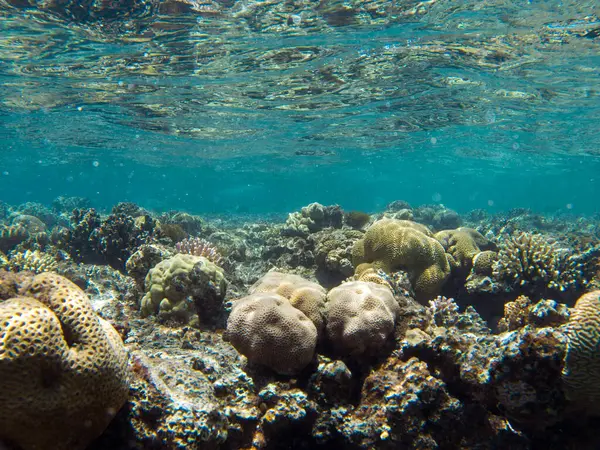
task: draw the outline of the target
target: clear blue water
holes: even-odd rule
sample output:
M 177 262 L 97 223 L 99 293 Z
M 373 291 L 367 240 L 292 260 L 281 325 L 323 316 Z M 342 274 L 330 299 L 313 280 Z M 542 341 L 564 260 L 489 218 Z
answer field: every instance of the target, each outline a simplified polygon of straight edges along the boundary
M 415 203 L 441 203 L 460 212 L 476 208 L 496 210 L 524 207 L 543 212 L 559 211 L 586 214 L 598 212 L 600 187 L 600 40 L 597 2 L 520 1 L 455 2 L 450 0 L 425 2 L 298 2 L 294 4 L 246 2 L 162 2 L 166 10 L 151 2 L 127 15 L 126 7 L 101 17 L 73 16 L 68 9 L 25 8 L 0 1 L 0 199 L 14 204 L 26 201 L 50 202 L 59 195 L 90 197 L 95 206 L 108 207 L 119 201 L 133 201 L 150 208 L 219 213 L 279 213 L 293 211 L 310 202 L 338 203 L 345 209 L 378 210 L 396 198 Z M 350 19 L 339 12 L 350 9 Z M 185 12 L 184 3 L 194 6 Z

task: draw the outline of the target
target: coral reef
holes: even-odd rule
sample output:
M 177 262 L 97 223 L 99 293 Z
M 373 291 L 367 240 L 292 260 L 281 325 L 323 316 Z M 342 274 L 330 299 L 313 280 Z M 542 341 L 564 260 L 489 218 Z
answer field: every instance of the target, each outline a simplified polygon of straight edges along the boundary
M 2 382 L 0 397 L 3 406 L 0 412 L 0 436 L 18 444 L 24 450 L 47 448 L 71 450 L 83 449 L 102 432 L 127 399 L 129 388 L 126 352 L 120 337 L 113 327 L 95 314 L 88 299 L 80 289 L 69 281 L 55 274 L 42 274 L 29 279 L 19 290 L 19 296 L 0 302 L 0 322 L 2 326 L 0 345 L 0 375 Z
M 548 449 L 598 448 L 596 398 L 598 295 L 587 294 L 569 311 L 570 302 L 596 284 L 600 267 L 597 220 L 538 217 L 527 211 L 493 214 L 474 212 L 461 218 L 442 206 L 411 207 L 404 202 L 395 202 L 365 232 L 337 207 L 308 206 L 285 224 L 278 218 L 200 217 L 174 211 L 157 216 L 132 203 L 118 204 L 108 216 L 97 210 L 74 211 L 69 225 L 70 202 L 65 200 L 52 210 L 56 226 L 48 231 L 39 205 L 4 206 L 2 227 L 24 235 L 10 242 L 0 265 L 14 270 L 54 270 L 84 289 L 95 312 L 114 326 L 132 355 L 129 365 L 132 377 L 129 399 L 89 450 L 173 449 L 188 448 L 261 449 L 292 448 L 389 449 L 480 448 Z M 44 290 L 30 287 L 33 273 L 0 271 L 0 298 L 9 302 Z M 182 253 L 185 238 L 205 239 L 223 252 L 228 282 L 222 269 L 205 258 Z M 507 253 L 540 263 L 530 282 L 522 283 L 500 273 L 514 260 Z M 66 421 L 55 427 L 56 437 L 66 440 L 82 431 L 76 426 L 64 432 Z M 97 429 L 81 435 L 81 445 L 87 444 L 112 418 L 104 416 Z M 537 282 L 543 263 L 557 267 L 549 281 Z M 2 446 L 19 444 L 1 429 Z M 526 245 L 521 233 L 539 236 Z M 69 341 L 68 326 L 57 331 Z M 112 417 L 120 405 L 109 406 Z M 435 236 L 425 224 L 439 231 Z
M 75 260 L 93 264 L 108 264 L 116 269 L 124 271 L 126 262 L 133 252 L 141 245 L 148 242 L 157 227 L 156 221 L 148 216 L 140 216 L 135 219 L 122 213 L 114 214 L 102 219 L 95 209 L 87 210 L 74 210 L 71 219 L 71 226 L 66 233 L 64 245 Z
M 58 260 L 52 255 L 35 250 L 26 250 L 24 251 L 14 251 L 9 254 L 9 260 L 7 261 L 7 265 L 13 272 L 28 271 L 38 274 L 44 272 L 48 272 L 55 271 L 58 267 Z
M 337 285 L 343 280 L 351 276 L 354 272 L 354 267 L 352 263 L 352 249 L 354 245 L 363 235 L 362 231 L 343 229 L 328 229 L 311 234 L 308 239 L 308 243 L 314 243 L 314 261 L 317 268 L 315 275 L 320 283 L 328 287 L 332 287 Z
M 357 276 L 369 268 L 380 269 L 387 273 L 403 270 L 409 274 L 418 301 L 424 302 L 436 296 L 447 279 L 450 273 L 450 266 L 443 247 L 438 241 L 433 238 L 430 231 L 424 226 L 413 222 L 391 219 L 381 219 L 373 224 L 367 231 L 364 237 L 354 245 L 352 253 Z

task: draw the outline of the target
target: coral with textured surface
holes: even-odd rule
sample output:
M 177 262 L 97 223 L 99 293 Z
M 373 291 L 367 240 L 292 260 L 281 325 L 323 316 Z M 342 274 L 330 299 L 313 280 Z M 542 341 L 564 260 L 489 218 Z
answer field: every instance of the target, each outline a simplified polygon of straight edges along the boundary
M 273 293 L 278 294 L 287 299 L 293 307 L 301 311 L 312 321 L 320 335 L 324 326 L 324 317 L 325 311 L 326 293 L 325 289 L 316 283 L 305 279 L 298 275 L 271 271 L 266 274 L 255 283 L 248 290 L 249 294 L 262 293 Z
M 600 247 L 594 245 L 582 253 L 576 254 L 570 249 L 561 247 L 555 242 L 550 242 L 541 235 L 522 232 L 518 234 L 506 236 L 500 241 L 500 247 L 498 258 L 493 267 L 493 274 L 496 279 L 504 282 L 512 289 L 522 291 L 532 296 L 544 295 L 548 292 L 559 293 L 563 292 L 578 291 L 585 288 L 591 278 L 591 268 L 600 255 Z
M 302 208 L 300 212 L 290 213 L 286 221 L 283 232 L 289 235 L 307 236 L 311 233 L 321 230 L 326 227 L 341 228 L 343 220 L 343 214 L 340 207 L 336 205 L 332 206 L 324 206 L 318 203 L 313 203 Z
M 247 357 L 250 362 L 266 366 L 281 374 L 293 374 L 301 370 L 309 364 L 313 358 L 318 336 L 317 329 L 311 320 L 298 309 L 294 308 L 286 298 L 278 294 L 265 292 L 253 294 L 235 301 L 232 308 L 227 324 L 227 338 L 240 353 Z
M 568 343 L 563 374 L 567 395 L 570 400 L 576 403 L 579 408 L 587 409 L 596 414 L 600 412 L 600 291 L 593 291 L 580 297 L 571 312 L 571 317 L 566 327 L 566 331 L 568 338 Z
M 354 356 L 360 356 L 367 352 L 374 353 L 384 347 L 387 339 L 394 331 L 400 312 L 399 306 L 392 293 L 391 289 L 383 285 L 364 281 L 351 281 L 343 284 L 331 290 L 327 295 L 327 336 L 334 346 L 340 353 Z
M 57 449 L 72 450 L 83 449 L 102 432 L 127 399 L 129 388 L 126 352 L 120 337 L 113 327 L 95 314 L 87 297 L 76 285 L 55 274 L 40 274 L 23 283 L 19 296 L 0 302 L 0 377 L 2 381 L 0 388 L 0 436 L 16 443 L 24 450 Z
M 146 293 L 141 301 L 141 313 L 145 316 L 156 314 L 162 319 L 173 319 L 186 323 L 196 324 L 198 317 L 201 324 L 219 324 L 222 317 L 223 301 L 226 292 L 227 282 L 221 268 L 214 264 L 204 257 L 182 254 L 178 254 L 168 259 L 163 260 L 148 272 L 145 282 Z
M 353 262 L 356 268 L 357 276 L 369 269 L 381 269 L 387 273 L 403 270 L 409 274 L 417 299 L 421 302 L 425 302 L 437 295 L 450 273 L 450 266 L 443 247 L 425 226 L 413 222 L 390 219 L 383 219 L 374 223 L 367 231 L 363 239 L 357 241 L 353 248 Z

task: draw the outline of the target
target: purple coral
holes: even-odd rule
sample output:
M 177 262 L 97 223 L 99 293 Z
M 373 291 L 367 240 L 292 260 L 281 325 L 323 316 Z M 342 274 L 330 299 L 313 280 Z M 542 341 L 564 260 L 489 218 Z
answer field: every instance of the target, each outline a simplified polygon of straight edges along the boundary
M 218 266 L 223 262 L 223 258 L 214 245 L 205 239 L 199 238 L 188 238 L 176 243 L 175 246 L 178 252 L 197 256 L 201 256 L 206 258 Z

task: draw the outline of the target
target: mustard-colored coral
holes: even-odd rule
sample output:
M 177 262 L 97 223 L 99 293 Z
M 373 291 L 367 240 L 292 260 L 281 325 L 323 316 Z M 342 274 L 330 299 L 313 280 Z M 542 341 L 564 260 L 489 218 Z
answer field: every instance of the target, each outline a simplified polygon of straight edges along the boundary
M 27 250 L 23 251 L 14 251 L 10 253 L 10 258 L 8 262 L 8 266 L 13 272 L 28 271 L 36 273 L 50 272 L 56 270 L 58 264 L 55 257 L 47 253 L 41 252 L 38 250 Z
M 292 306 L 301 311 L 312 321 L 319 333 L 321 332 L 324 325 L 324 314 L 326 295 L 325 289 L 318 284 L 305 279 L 298 275 L 273 271 L 267 273 L 248 289 L 250 294 L 261 293 L 275 293 L 280 295 L 288 300 Z
M 19 296 L 0 303 L 0 401 L 0 436 L 17 444 L 24 450 L 82 450 L 102 432 L 127 399 L 129 387 L 126 352 L 120 337 L 111 325 L 96 315 L 86 295 L 75 285 L 68 280 L 55 274 L 45 273 L 34 277 L 21 288 Z
M 353 248 L 353 262 L 356 268 L 356 275 L 360 276 L 365 271 L 369 269 L 381 269 L 387 273 L 403 270 L 408 273 L 418 300 L 423 303 L 437 295 L 450 273 L 450 266 L 443 247 L 425 226 L 410 221 L 391 219 L 383 219 L 374 223 L 366 232 L 364 238 L 358 241 Z
M 176 319 L 195 324 L 197 320 L 197 313 L 201 313 L 200 319 L 204 322 L 209 322 L 221 312 L 222 301 L 225 295 L 227 283 L 222 269 L 204 257 L 184 254 L 178 254 L 170 258 L 160 262 L 147 274 L 145 281 L 146 292 L 141 302 L 141 312 L 143 316 L 155 314 L 164 319 Z
M 567 398 L 572 401 L 579 407 L 585 409 L 592 409 L 595 413 L 600 412 L 600 291 L 592 291 L 579 298 L 571 312 L 571 316 L 566 328 L 568 340 L 563 372 L 563 377 Z
M 489 250 L 492 245 L 488 239 L 475 230 L 470 228 L 463 227 L 452 230 L 443 230 L 435 234 L 435 238 L 441 243 L 447 253 L 451 255 L 454 261 L 456 261 L 458 267 L 466 271 L 471 270 L 473 263 L 473 258 L 483 250 Z

